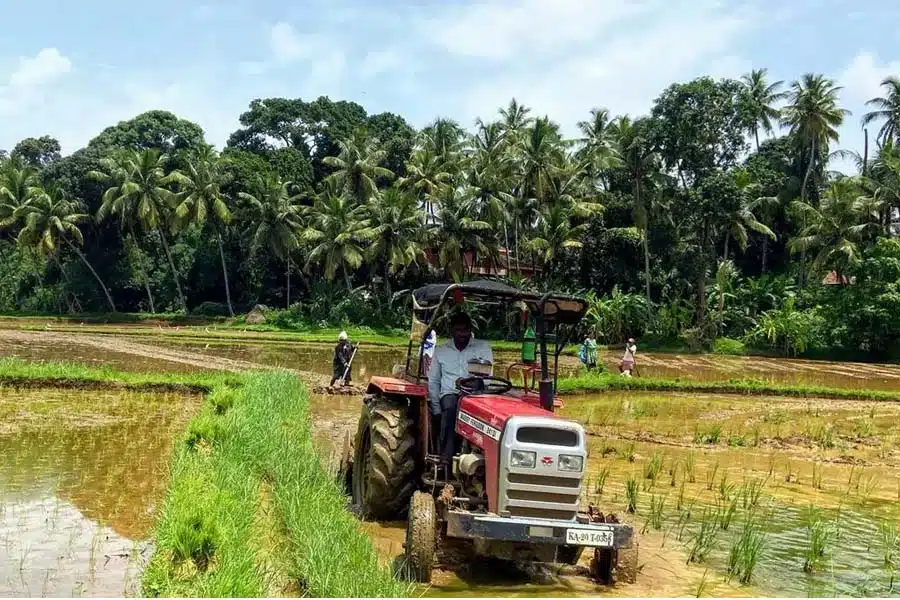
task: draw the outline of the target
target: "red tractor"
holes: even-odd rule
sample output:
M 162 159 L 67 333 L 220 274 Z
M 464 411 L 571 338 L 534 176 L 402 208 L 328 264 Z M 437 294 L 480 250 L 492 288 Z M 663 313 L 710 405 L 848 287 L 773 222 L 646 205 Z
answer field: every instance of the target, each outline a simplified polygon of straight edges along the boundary
M 430 285 L 413 291 L 413 327 L 405 365 L 395 367 L 394 377 L 372 377 L 369 381 L 354 444 L 346 443 L 344 462 L 345 485 L 349 488 L 352 502 L 366 517 L 389 520 L 408 513 L 405 552 L 406 571 L 418 582 L 429 582 L 438 544 L 449 538 L 471 539 L 476 553 L 521 561 L 577 564 L 585 546 L 594 549 L 594 573 L 601 581 L 633 581 L 636 569 L 636 546 L 631 525 L 618 523 L 614 516 L 580 510 L 587 456 L 585 432 L 580 424 L 554 415 L 554 408 L 562 406 L 556 394 L 556 372 L 561 351 L 586 311 L 584 299 L 553 293 L 540 295 L 522 291 L 491 280 L 464 283 Z M 450 467 L 440 463 L 438 432 L 428 408 L 423 343 L 453 309 L 463 304 L 481 310 L 492 307 L 517 309 L 523 327 L 533 322 L 538 360 L 526 360 L 508 365 L 505 378 L 482 374 L 460 380 L 456 432 L 462 441 Z M 522 384 L 516 387 L 510 380 L 514 371 L 520 371 Z M 554 342 L 552 369 L 548 357 L 548 342 Z

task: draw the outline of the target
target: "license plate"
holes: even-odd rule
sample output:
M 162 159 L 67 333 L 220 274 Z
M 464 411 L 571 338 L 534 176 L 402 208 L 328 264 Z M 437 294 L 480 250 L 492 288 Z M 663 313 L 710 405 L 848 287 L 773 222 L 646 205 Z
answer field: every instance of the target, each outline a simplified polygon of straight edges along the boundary
M 613 531 L 609 530 L 594 530 L 572 529 L 566 529 L 566 543 L 570 545 L 588 546 L 595 547 L 611 547 L 613 544 Z

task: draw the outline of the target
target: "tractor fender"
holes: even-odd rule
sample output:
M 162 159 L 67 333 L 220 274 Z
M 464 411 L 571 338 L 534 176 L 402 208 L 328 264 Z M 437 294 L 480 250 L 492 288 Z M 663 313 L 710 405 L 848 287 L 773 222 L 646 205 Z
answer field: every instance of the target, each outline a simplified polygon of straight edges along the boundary
M 427 386 L 420 384 L 412 383 L 402 379 L 390 377 L 372 376 L 367 385 L 366 394 L 378 394 L 386 396 L 404 396 L 412 398 L 423 398 L 427 396 Z

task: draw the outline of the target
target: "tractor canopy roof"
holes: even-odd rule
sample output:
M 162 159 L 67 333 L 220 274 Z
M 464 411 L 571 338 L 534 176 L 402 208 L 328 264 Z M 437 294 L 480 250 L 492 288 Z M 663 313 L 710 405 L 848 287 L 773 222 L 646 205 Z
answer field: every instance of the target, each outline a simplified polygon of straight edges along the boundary
M 566 324 L 578 324 L 586 311 L 586 301 L 578 297 L 550 292 L 542 295 L 538 293 L 520 290 L 500 282 L 489 280 L 476 280 L 454 284 L 432 284 L 421 287 L 412 292 L 414 311 L 421 313 L 430 313 L 444 304 L 453 304 L 461 300 L 468 302 L 483 304 L 505 304 L 522 303 L 531 313 L 537 313 L 542 303 L 545 319 Z

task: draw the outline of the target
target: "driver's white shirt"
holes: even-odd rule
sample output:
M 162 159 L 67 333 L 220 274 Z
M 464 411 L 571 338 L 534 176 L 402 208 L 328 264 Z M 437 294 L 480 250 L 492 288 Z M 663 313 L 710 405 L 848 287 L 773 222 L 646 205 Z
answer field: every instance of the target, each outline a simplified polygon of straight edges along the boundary
M 468 367 L 469 361 L 476 358 L 493 362 L 491 348 L 487 342 L 477 339 L 473 336 L 466 347 L 461 352 L 457 348 L 452 338 L 436 347 L 429 372 L 428 383 L 428 389 L 429 403 L 432 414 L 440 414 L 440 400 L 444 395 L 458 393 L 456 386 L 456 379 L 469 376 Z

